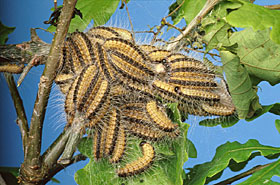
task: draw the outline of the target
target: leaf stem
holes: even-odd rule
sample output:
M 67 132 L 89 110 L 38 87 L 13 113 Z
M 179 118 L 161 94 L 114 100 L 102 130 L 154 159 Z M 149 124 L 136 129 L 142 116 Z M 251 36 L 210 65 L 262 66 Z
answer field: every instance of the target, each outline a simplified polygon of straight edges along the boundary
M 214 185 L 227 185 L 232 183 L 236 181 L 246 177 L 253 174 L 254 173 L 272 164 L 273 163 L 267 163 L 269 164 L 262 165 L 258 165 L 247 171 L 242 173 L 230 178 L 220 182 Z
M 16 110 L 17 116 L 17 123 L 20 129 L 22 140 L 23 145 L 24 157 L 26 154 L 26 148 L 28 141 L 28 133 L 29 131 L 27 119 L 25 111 L 22 100 L 15 84 L 14 79 L 12 74 L 8 73 L 4 73 L 5 78 L 7 83 L 13 100 L 14 106 Z
M 192 29 L 200 23 L 202 18 L 210 12 L 217 3 L 219 3 L 220 0 L 207 0 L 207 1 L 203 8 L 202 9 L 196 16 L 188 25 L 182 32 L 182 34 L 178 35 L 174 40 L 175 42 L 170 44 L 167 46 L 167 50 L 175 50 L 180 44 L 180 42 L 182 39 L 183 38 L 190 33 Z

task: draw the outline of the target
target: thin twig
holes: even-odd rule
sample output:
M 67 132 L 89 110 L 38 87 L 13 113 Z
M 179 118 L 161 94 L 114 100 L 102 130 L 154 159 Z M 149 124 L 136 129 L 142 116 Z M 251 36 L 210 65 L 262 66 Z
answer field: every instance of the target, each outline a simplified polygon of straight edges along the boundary
M 78 114 L 80 113 L 76 113 L 75 117 L 72 124 L 71 123 L 70 129 L 71 135 L 70 133 L 69 138 L 67 141 L 65 148 L 61 157 L 58 161 L 59 164 L 63 164 L 64 165 L 68 164 L 71 160 L 73 155 L 76 150 L 77 146 L 79 143 L 84 133 L 83 134 L 84 128 L 84 119 Z
M 172 27 L 180 31 L 181 33 L 180 29 L 177 28 L 171 24 L 169 24 L 166 20 L 166 18 L 170 16 L 175 13 L 175 12 L 179 10 L 180 7 L 184 4 L 185 0 L 183 0 L 179 6 L 177 7 L 170 13 L 166 16 L 162 18 L 160 27 L 156 29 L 158 30 L 155 33 L 154 31 L 154 35 L 150 44 L 152 45 L 156 42 L 157 38 L 157 37 L 164 26 L 167 25 L 169 26 L 172 25 Z
M 22 100 L 20 96 L 14 81 L 13 75 L 9 73 L 4 73 L 5 78 L 7 82 L 10 92 L 11 95 L 13 100 L 14 106 L 16 110 L 17 116 L 17 123 L 20 129 L 22 140 L 23 145 L 24 157 L 26 154 L 26 148 L 28 141 L 28 131 L 29 131 L 27 119 L 25 111 Z
M 63 6 L 56 33 L 54 37 L 48 58 L 45 67 L 44 71 L 40 79 L 39 88 L 36 99 L 32 116 L 30 126 L 29 137 L 29 141 L 27 147 L 27 153 L 24 162 L 21 167 L 21 179 L 23 183 L 38 180 L 41 180 L 39 176 L 34 180 L 32 175 L 41 174 L 43 170 L 41 160 L 40 154 L 41 150 L 41 146 L 42 130 L 45 113 L 52 84 L 55 77 L 59 59 L 60 53 L 61 44 L 64 40 L 66 36 L 73 13 L 77 0 L 63 0 Z
M 70 127 L 66 127 L 64 130 L 57 138 L 52 144 L 44 153 L 42 156 L 42 160 L 45 165 L 47 166 L 51 166 L 51 165 L 56 163 L 60 156 L 63 152 L 66 144 L 68 140 L 69 136 L 71 132 L 71 131 Z
M 183 34 L 181 34 L 175 39 L 176 43 L 170 44 L 167 46 L 167 50 L 173 50 L 181 43 L 179 43 L 182 39 L 183 38 L 190 33 L 192 29 L 200 23 L 202 18 L 210 12 L 217 3 L 219 3 L 220 0 L 207 0 L 207 1 L 203 8 L 202 9 L 196 16 L 188 25 L 184 31 L 183 29 Z
M 278 5 L 266 5 L 263 7 L 268 8 L 272 10 L 280 10 L 280 4 L 276 4 Z
M 125 4 L 126 10 L 128 17 L 130 23 L 131 29 L 133 40 L 134 43 L 135 41 L 135 34 L 132 22 L 129 12 L 126 0 L 123 0 L 124 4 Z
M 259 165 L 254 167 L 251 169 L 247 171 L 242 173 L 230 178 L 220 182 L 214 185 L 227 185 L 232 183 L 236 181 L 246 177 L 253 174 L 254 173 L 272 164 L 273 163 L 269 163 L 264 165 Z

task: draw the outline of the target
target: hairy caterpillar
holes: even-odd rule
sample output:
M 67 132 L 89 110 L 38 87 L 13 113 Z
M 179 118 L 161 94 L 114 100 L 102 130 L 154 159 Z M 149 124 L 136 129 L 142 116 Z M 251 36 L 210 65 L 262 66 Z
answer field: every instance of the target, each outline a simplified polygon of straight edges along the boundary
M 118 176 L 122 177 L 126 177 L 138 174 L 142 172 L 149 167 L 152 163 L 155 156 L 155 154 L 153 146 L 150 144 L 145 142 L 141 142 L 140 144 L 140 148 L 141 146 L 143 156 L 138 158 L 137 160 L 127 164 L 122 168 L 118 169 L 117 172 Z

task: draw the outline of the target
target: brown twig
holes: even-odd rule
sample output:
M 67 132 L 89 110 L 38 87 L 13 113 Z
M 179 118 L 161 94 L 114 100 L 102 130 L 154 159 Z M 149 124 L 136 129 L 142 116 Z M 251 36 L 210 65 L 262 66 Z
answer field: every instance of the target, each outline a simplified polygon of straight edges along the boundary
M 278 5 L 266 5 L 263 7 L 268 8 L 272 10 L 280 10 L 280 4 L 276 4 Z
M 34 183 L 42 180 L 42 175 L 45 174 L 40 155 L 41 150 L 41 146 L 42 130 L 45 113 L 52 84 L 55 77 L 58 65 L 59 53 L 61 46 L 66 36 L 73 13 L 77 0 L 66 0 L 63 2 L 63 6 L 56 33 L 54 37 L 48 58 L 45 67 L 44 71 L 40 79 L 39 88 L 36 99 L 32 116 L 31 120 L 28 140 L 26 157 L 21 167 L 21 171 L 20 178 L 23 184 L 29 182 Z
M 168 50 L 175 50 L 180 43 L 180 42 L 182 39 L 183 38 L 190 33 L 193 28 L 198 25 L 203 17 L 209 13 L 220 0 L 207 0 L 206 4 L 204 6 L 201 10 L 196 16 L 188 25 L 183 31 L 183 34 L 180 34 L 175 40 L 176 42 L 172 44 L 169 44 L 167 47 Z
M 4 73 L 5 78 L 9 88 L 11 94 L 18 118 L 17 119 L 17 123 L 20 129 L 22 140 L 23 145 L 24 157 L 26 154 L 26 148 L 28 141 L 28 130 L 29 132 L 28 124 L 25 111 L 22 100 L 20 96 L 14 81 L 13 75 L 9 73 Z
M 242 173 L 230 178 L 220 182 L 214 185 L 227 185 L 232 183 L 236 181 L 246 177 L 253 174 L 254 173 L 272 164 L 273 163 L 269 163 L 264 165 L 259 165 L 254 167 L 251 169 L 247 171 Z
M 126 9 L 126 10 L 128 17 L 130 23 L 131 29 L 133 40 L 134 43 L 135 41 L 135 34 L 132 22 L 129 12 L 126 0 L 121 1 L 124 2 Z

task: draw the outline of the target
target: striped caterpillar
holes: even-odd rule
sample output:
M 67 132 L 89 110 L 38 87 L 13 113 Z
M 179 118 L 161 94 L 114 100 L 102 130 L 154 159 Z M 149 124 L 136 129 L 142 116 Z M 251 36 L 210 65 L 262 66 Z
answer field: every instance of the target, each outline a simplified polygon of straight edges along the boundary
M 135 45 L 132 35 L 128 30 L 118 28 L 100 27 L 93 28 L 86 33 L 76 32 L 66 39 L 62 48 L 59 71 L 55 81 L 60 87 L 62 92 L 66 95 L 65 108 L 69 127 L 77 115 L 81 116 L 85 121 L 85 127 L 94 129 L 93 141 L 93 155 L 95 159 L 108 158 L 111 163 L 118 163 L 125 155 L 127 137 L 135 136 L 140 139 L 158 142 L 166 138 L 176 138 L 180 133 L 177 125 L 168 118 L 162 102 L 179 102 L 179 111 L 189 114 L 209 116 L 207 115 L 227 116 L 235 113 L 235 108 L 231 101 L 231 98 L 224 85 L 219 83 L 214 72 L 200 61 L 188 57 L 180 53 L 175 53 L 149 45 Z M 155 152 L 152 145 L 143 141 L 141 145 L 143 156 L 117 170 L 118 176 L 125 177 L 137 174 L 148 168 L 154 160 Z M 157 102 L 159 98 L 161 102 Z

